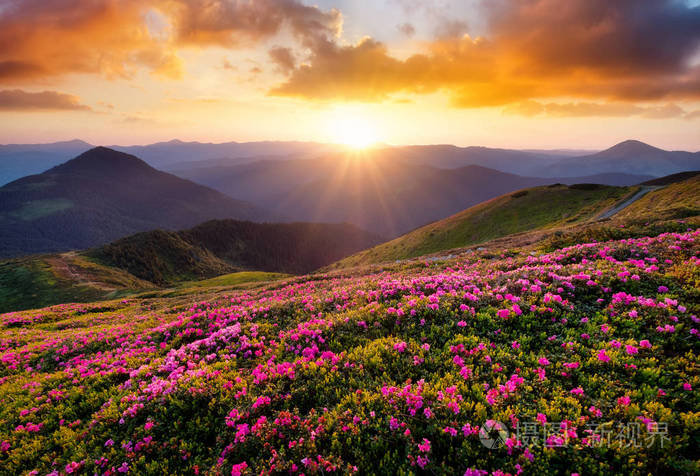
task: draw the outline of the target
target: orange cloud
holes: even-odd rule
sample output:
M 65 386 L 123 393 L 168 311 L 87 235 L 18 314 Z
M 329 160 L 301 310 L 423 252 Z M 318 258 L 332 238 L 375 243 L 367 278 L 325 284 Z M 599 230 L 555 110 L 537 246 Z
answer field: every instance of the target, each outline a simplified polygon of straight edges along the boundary
M 230 47 L 246 41 L 258 41 L 276 34 L 285 25 L 305 44 L 312 42 L 319 35 L 323 37 L 337 35 L 342 27 L 342 17 L 337 10 L 324 11 L 304 5 L 297 0 L 23 0 L 5 5 L 0 10 L 0 82 L 9 83 L 56 76 L 68 73 L 97 73 L 110 77 L 129 77 L 140 67 L 159 75 L 174 78 L 182 76 L 181 61 L 177 54 L 179 48 L 195 45 L 199 46 L 216 45 Z
M 144 20 L 145 9 L 143 4 L 135 0 L 112 0 L 90 1 L 60 0 L 25 0 L 7 5 L 0 14 L 0 81 L 7 82 L 52 76 L 68 73 L 100 73 L 112 77 L 128 77 L 134 67 L 143 66 L 153 71 L 170 76 L 178 76 L 178 61 L 168 44 L 164 44 L 152 36 Z
M 383 100 L 395 93 L 407 92 L 418 94 L 444 90 L 457 108 L 502 105 L 533 99 L 567 97 L 625 101 L 648 101 L 664 99 L 700 99 L 700 68 L 689 65 L 700 44 L 700 7 L 692 8 L 675 0 L 502 0 L 487 3 L 490 31 L 486 38 L 474 39 L 468 36 L 443 35 L 426 45 L 425 52 L 402 60 L 393 57 L 385 45 L 368 38 L 348 47 L 329 41 L 316 41 L 307 61 L 295 69 L 284 82 L 272 90 L 270 94 L 323 100 L 334 99 L 373 101 Z
M 81 103 L 80 98 L 76 96 L 53 91 L 33 92 L 28 92 L 16 89 L 17 90 L 0 90 L 0 111 L 41 111 L 64 110 L 75 110 L 90 111 L 91 108 Z

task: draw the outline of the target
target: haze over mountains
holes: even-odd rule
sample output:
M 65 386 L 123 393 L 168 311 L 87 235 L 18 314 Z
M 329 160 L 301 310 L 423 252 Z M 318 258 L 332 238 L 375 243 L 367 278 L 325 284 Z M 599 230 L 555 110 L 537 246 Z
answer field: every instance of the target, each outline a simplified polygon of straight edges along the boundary
M 269 213 L 251 204 L 237 200 L 206 187 L 155 169 L 136 157 L 99 146 L 41 174 L 28 176 L 0 187 L 0 256 L 12 256 L 21 254 L 86 248 L 104 243 L 132 233 L 158 228 L 179 229 L 193 226 L 209 219 L 226 218 L 266 220 L 273 218 Z
M 560 182 L 565 183 L 589 182 L 616 185 L 631 185 L 649 179 L 647 175 L 610 174 L 571 178 L 561 177 L 526 177 L 476 165 L 470 165 L 447 169 L 422 164 L 414 157 L 407 158 L 397 150 L 368 152 L 366 157 L 357 157 L 351 154 L 313 159 L 269 160 L 230 166 L 200 167 L 174 173 L 213 188 L 234 197 L 254 203 L 291 220 L 329 222 L 349 222 L 388 238 L 394 237 L 432 221 L 440 219 L 483 201 L 517 189 Z
M 571 177 L 604 173 L 627 173 L 656 176 L 697 169 L 700 164 L 700 153 L 665 151 L 637 141 L 625 141 L 605 151 L 597 153 L 566 150 L 514 150 L 480 147 L 458 147 L 450 145 L 406 146 L 380 148 L 374 152 L 383 156 L 400 157 L 410 162 L 431 165 L 440 168 L 457 168 L 469 165 L 479 165 L 513 174 L 542 177 Z M 132 146 L 113 145 L 109 148 L 135 155 L 156 168 L 169 171 L 185 171 L 202 166 L 229 166 L 269 159 L 277 160 L 315 158 L 337 154 L 343 150 L 342 146 L 309 142 L 230 142 L 218 144 L 173 140 L 146 145 Z M 30 174 L 40 173 L 51 167 L 64 162 L 94 147 L 86 142 L 75 140 L 48 144 L 22 144 L 0 145 L 0 185 Z

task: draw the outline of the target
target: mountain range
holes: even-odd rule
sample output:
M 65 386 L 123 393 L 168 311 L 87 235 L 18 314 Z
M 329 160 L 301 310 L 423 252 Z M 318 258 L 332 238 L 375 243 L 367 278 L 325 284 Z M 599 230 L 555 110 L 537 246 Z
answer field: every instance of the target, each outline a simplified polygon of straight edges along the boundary
M 582 150 L 515 150 L 480 147 L 460 147 L 449 145 L 379 147 L 375 150 L 383 156 L 402 156 L 406 161 L 442 168 L 457 168 L 469 165 L 478 165 L 520 175 L 543 177 L 571 177 L 607 173 L 629 173 L 656 177 L 700 168 L 700 153 L 662 150 L 638 141 L 625 141 L 604 151 L 594 153 Z M 154 167 L 168 171 L 185 171 L 202 166 L 230 166 L 263 160 L 309 159 L 333 155 L 342 151 L 343 147 L 331 144 L 307 142 L 242 142 L 208 143 L 173 140 L 146 145 L 125 146 L 113 144 L 110 148 L 137 156 Z M 84 141 L 75 140 L 48 144 L 22 144 L 0 145 L 0 185 L 27 175 L 40 173 L 94 147 Z

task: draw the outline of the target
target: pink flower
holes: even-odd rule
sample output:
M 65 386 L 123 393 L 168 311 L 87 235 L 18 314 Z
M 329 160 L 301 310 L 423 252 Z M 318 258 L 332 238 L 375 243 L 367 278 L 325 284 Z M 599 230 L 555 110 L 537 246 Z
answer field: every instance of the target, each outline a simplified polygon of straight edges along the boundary
M 538 363 L 543 366 L 547 366 L 551 364 L 551 362 L 546 358 L 542 357 L 538 359 Z
M 259 396 L 253 404 L 251 408 L 255 409 L 261 406 L 268 405 L 271 403 L 271 399 L 269 397 L 265 396 Z
M 244 462 L 237 464 L 233 465 L 231 473 L 231 476 L 239 476 L 243 475 L 248 466 L 246 462 Z
M 640 347 L 645 348 L 651 348 L 652 346 L 648 339 L 647 341 L 645 338 L 645 340 L 641 340 L 639 343 Z
M 638 352 L 638 348 L 632 345 L 626 345 L 625 347 L 626 353 L 630 355 L 637 354 Z
M 460 375 L 466 380 L 469 379 L 472 375 L 472 369 L 468 367 L 464 366 L 466 367 L 462 367 L 460 371 Z
M 455 428 L 448 426 L 446 427 L 445 427 L 443 431 L 446 433 L 447 433 L 454 437 L 457 436 L 457 431 Z
M 544 368 L 538 367 L 536 370 L 536 372 L 540 381 L 541 381 L 545 380 L 546 372 Z
M 422 441 L 422 443 L 418 445 L 419 451 L 426 453 L 430 452 L 431 448 L 431 444 L 429 440 L 424 438 Z
M 690 383 L 686 382 L 684 383 L 683 384 L 683 389 L 686 391 L 692 391 L 692 387 Z
M 635 310 L 633 310 L 629 312 L 629 317 L 633 318 L 637 318 L 638 316 L 638 312 Z
M 536 417 L 536 419 L 540 424 L 544 426 L 547 422 L 547 416 L 541 413 L 538 413 Z
M 466 321 L 462 320 L 457 323 L 458 328 L 459 327 L 466 327 L 467 324 Z
M 400 353 L 404 352 L 408 346 L 406 342 L 399 342 L 395 344 L 394 343 L 393 349 Z
M 570 389 L 570 393 L 574 395 L 581 396 L 584 394 L 584 390 L 580 387 L 578 387 L 571 390 Z
M 618 405 L 627 406 L 631 403 L 631 400 L 629 396 L 622 396 L 624 397 L 619 397 L 617 400 Z
M 520 344 L 516 341 L 513 341 L 511 345 L 512 348 L 514 349 L 518 349 L 520 348 Z
M 610 360 L 610 358 L 606 353 L 605 349 L 601 349 L 597 354 L 597 357 L 599 361 L 604 362 L 609 362 Z
M 428 464 L 429 460 L 427 457 L 422 456 L 418 456 L 417 459 L 417 464 L 422 470 Z
M 497 311 L 497 315 L 499 318 L 508 319 L 510 315 L 510 310 L 506 309 L 501 309 Z

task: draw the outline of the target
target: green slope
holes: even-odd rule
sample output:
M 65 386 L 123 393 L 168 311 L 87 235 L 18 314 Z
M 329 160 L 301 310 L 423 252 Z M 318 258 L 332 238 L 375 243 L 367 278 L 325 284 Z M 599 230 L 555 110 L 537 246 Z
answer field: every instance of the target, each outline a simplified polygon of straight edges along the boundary
M 142 290 L 156 287 L 151 283 L 137 278 L 125 271 L 96 263 L 86 257 L 73 253 L 42 255 L 8 260 L 0 263 L 0 312 L 42 307 L 65 302 L 85 302 L 106 299 L 112 299 L 136 293 Z
M 700 175 L 695 175 L 676 183 L 673 183 L 663 188 L 649 193 L 617 214 L 615 218 L 624 220 L 663 219 L 680 219 L 700 215 Z
M 342 267 L 362 265 L 416 257 L 436 252 L 485 242 L 492 239 L 524 231 L 576 224 L 592 218 L 601 212 L 637 190 L 637 187 L 619 187 L 590 185 L 586 184 L 567 186 L 558 184 L 528 189 L 499 197 L 472 207 L 445 219 L 425 226 L 391 241 L 353 255 L 336 263 L 331 267 Z

